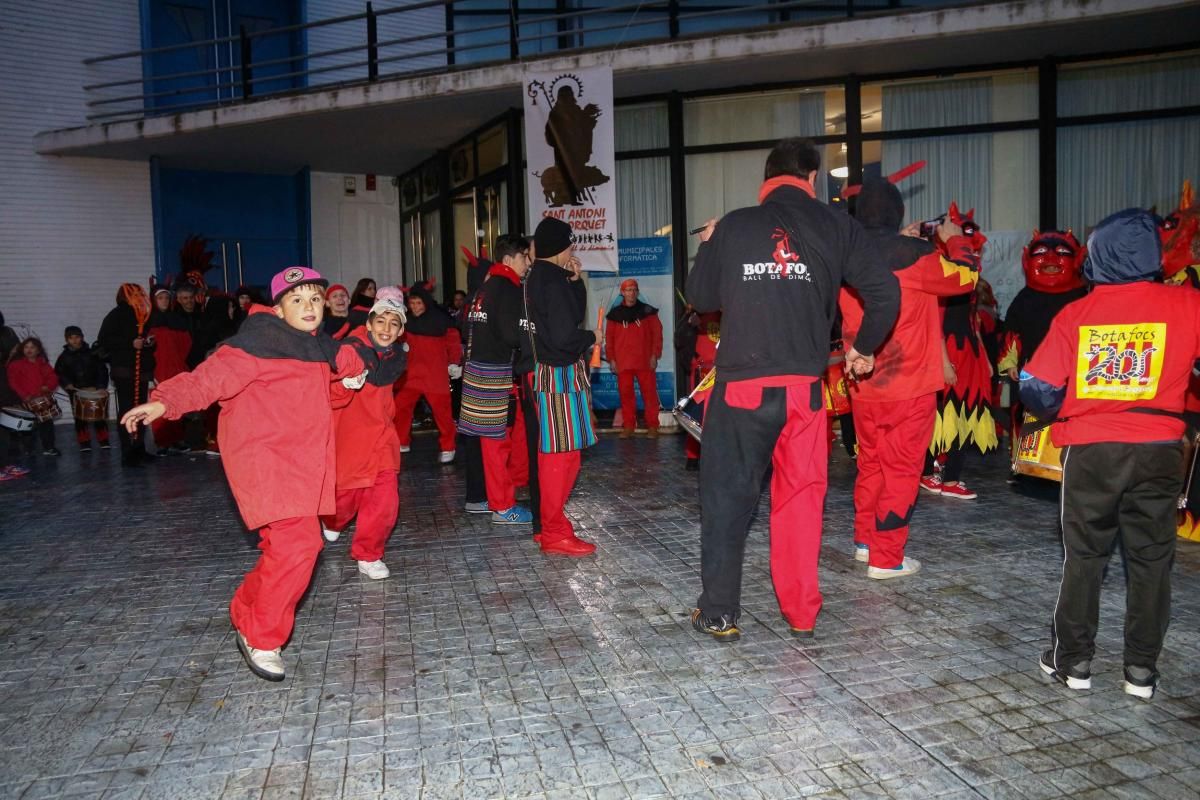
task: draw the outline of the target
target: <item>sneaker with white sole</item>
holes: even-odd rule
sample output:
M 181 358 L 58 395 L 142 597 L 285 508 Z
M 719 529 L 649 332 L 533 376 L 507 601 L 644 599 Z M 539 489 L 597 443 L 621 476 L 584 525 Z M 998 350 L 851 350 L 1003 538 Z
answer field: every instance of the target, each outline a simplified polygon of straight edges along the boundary
M 322 532 L 324 539 L 328 542 L 332 543 L 337 541 L 341 535 L 341 531 L 332 530 L 322 524 Z
M 1043 673 L 1064 684 L 1070 689 L 1077 690 L 1086 690 L 1091 689 L 1090 661 L 1080 662 L 1068 668 L 1061 669 L 1055 666 L 1053 648 L 1044 651 L 1039 659 L 1039 666 Z
M 969 489 L 962 481 L 950 482 L 944 482 L 943 480 L 940 494 L 944 497 L 967 500 L 974 499 L 978 497 L 977 493 Z
M 507 525 L 517 525 L 532 524 L 533 518 L 532 512 L 528 509 L 519 505 L 515 505 L 507 510 L 492 512 L 491 519 L 492 524 Z
M 444 464 L 448 464 L 452 462 L 456 454 L 456 450 L 451 450 L 449 451 L 441 451 L 439 454 L 439 463 Z
M 242 633 L 238 630 L 236 634 L 238 646 L 250 669 L 255 675 L 266 680 L 278 682 L 285 678 L 285 671 L 279 648 L 268 650 L 259 649 L 251 647 Z
M 492 513 L 487 500 L 479 502 L 469 502 L 465 503 L 465 509 L 466 513 L 475 514 L 487 514 Z
M 912 575 L 920 571 L 921 567 L 921 563 L 916 559 L 905 557 L 900 565 L 892 568 L 883 568 L 872 566 L 868 566 L 868 577 L 877 580 L 883 580 Z
M 854 557 L 857 562 L 869 562 L 869 545 L 862 543 L 855 543 L 855 548 Z
M 409 445 L 400 445 L 400 453 L 405 454 L 410 452 L 411 448 Z
M 941 477 L 938 475 L 922 476 L 919 483 L 921 489 L 931 493 L 941 495 L 943 486 Z
M 1149 668 L 1136 666 L 1125 666 L 1124 673 L 1123 691 L 1129 695 L 1148 700 L 1153 698 L 1158 684 L 1159 677 L 1157 672 Z
M 369 561 L 360 561 L 357 562 L 359 572 L 374 580 L 381 580 L 390 577 L 390 570 L 382 560 Z

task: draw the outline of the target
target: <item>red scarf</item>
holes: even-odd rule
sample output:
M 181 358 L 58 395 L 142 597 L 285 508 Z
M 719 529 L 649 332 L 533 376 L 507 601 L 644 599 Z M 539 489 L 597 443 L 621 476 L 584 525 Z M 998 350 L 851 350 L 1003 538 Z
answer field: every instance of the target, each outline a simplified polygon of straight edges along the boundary
M 800 189 L 816 200 L 815 190 L 807 180 L 793 176 L 787 175 L 782 175 L 764 181 L 759 191 L 758 200 L 761 205 L 764 202 L 769 194 L 782 186 L 791 186 Z
M 498 275 L 504 277 L 518 287 L 521 285 L 521 279 L 513 269 L 501 262 L 492 265 L 486 274 L 489 276 Z

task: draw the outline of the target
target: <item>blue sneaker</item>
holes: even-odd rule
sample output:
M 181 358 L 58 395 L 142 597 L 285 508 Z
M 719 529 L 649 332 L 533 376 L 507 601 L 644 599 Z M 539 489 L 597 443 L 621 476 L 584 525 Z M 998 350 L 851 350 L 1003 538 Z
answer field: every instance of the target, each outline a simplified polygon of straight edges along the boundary
M 520 505 L 515 505 L 511 508 L 503 511 L 492 512 L 491 519 L 492 524 L 511 525 L 531 524 L 533 520 L 532 511 Z
M 475 514 L 487 514 L 492 512 L 486 500 L 479 502 L 467 502 L 465 505 L 465 509 L 466 513 Z

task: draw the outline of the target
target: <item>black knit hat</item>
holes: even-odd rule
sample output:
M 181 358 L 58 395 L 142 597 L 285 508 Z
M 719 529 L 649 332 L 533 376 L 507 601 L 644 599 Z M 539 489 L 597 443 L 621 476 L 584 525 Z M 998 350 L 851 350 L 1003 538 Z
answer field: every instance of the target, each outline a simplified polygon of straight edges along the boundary
M 550 258 L 566 250 L 571 244 L 572 229 L 569 224 L 553 217 L 544 217 L 535 228 L 534 239 L 536 257 L 540 259 Z

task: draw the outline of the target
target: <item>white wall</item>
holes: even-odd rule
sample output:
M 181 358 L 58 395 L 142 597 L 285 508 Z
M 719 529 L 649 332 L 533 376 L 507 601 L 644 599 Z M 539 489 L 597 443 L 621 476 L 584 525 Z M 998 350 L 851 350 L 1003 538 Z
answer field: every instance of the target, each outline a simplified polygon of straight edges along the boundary
M 377 40 L 381 43 L 391 40 L 445 32 L 445 10 L 441 5 L 377 17 Z M 316 53 L 348 47 L 366 46 L 366 19 L 309 29 L 307 33 L 307 53 Z M 366 12 L 366 0 L 308 0 L 305 5 L 305 21 L 309 22 Z M 410 58 L 380 64 L 380 75 L 445 67 L 445 54 Z M 415 42 L 379 47 L 380 59 L 444 49 L 446 45 L 445 37 L 436 37 Z M 365 65 L 319 73 L 308 77 L 308 86 L 315 86 L 347 81 L 359 81 L 367 79 L 367 69 Z M 365 62 L 368 56 L 364 50 L 310 59 L 307 68 L 312 69 Z M 413 4 L 416 0 L 375 0 L 373 7 L 377 13 L 389 9 Z
M 61 349 L 65 325 L 80 324 L 89 340 L 95 339 L 102 317 L 112 308 L 119 283 L 129 281 L 145 284 L 155 268 L 149 168 L 148 163 L 39 156 L 33 152 L 32 137 L 39 131 L 83 125 L 85 112 L 82 84 L 91 79 L 80 62 L 86 56 L 140 49 L 138 5 L 124 0 L 93 0 L 67 3 L 6 3 L 0 30 L 0 307 L 9 323 L 29 324 L 44 340 L 52 359 Z
M 399 283 L 401 278 L 400 229 L 398 193 L 391 176 L 376 175 L 376 191 L 366 191 L 366 176 L 312 172 L 310 185 L 311 205 L 313 266 L 333 283 L 340 282 L 352 291 L 358 278 L 371 277 L 380 285 Z M 346 196 L 343 180 L 348 177 L 355 178 L 356 192 L 354 196 Z

